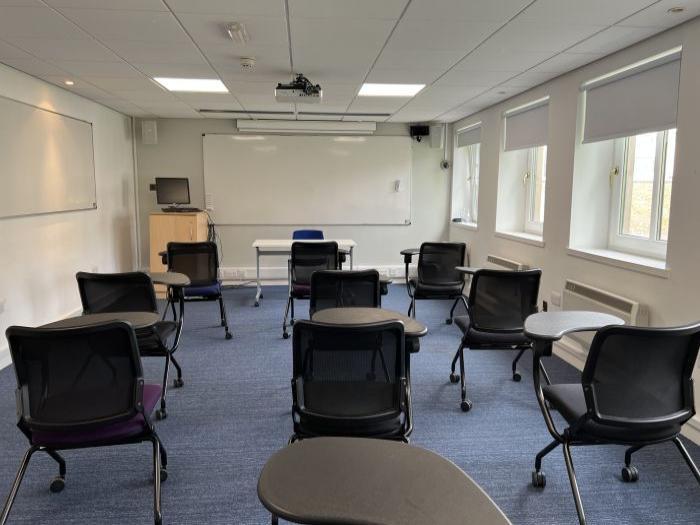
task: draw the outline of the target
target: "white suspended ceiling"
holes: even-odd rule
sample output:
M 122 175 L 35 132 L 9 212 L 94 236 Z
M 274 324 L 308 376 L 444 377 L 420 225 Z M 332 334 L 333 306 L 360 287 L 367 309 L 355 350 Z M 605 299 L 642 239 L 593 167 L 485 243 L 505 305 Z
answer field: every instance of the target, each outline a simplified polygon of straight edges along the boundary
M 48 81 L 132 116 L 147 117 L 231 118 L 240 117 L 311 120 L 452 121 L 699 15 L 699 0 L 0 0 L 0 62 Z M 277 104 L 272 93 L 277 82 L 287 82 L 296 71 L 323 87 L 324 95 L 322 104 Z M 220 78 L 231 92 L 226 94 L 170 93 L 151 80 L 155 77 Z M 363 82 L 392 83 L 426 83 L 426 88 L 412 99 L 356 97 Z M 251 40 L 241 45 L 231 41 L 222 26 L 230 21 L 244 22 Z M 256 57 L 256 68 L 251 73 L 240 70 L 240 57 Z M 668 13 L 671 7 L 685 7 L 682 13 Z

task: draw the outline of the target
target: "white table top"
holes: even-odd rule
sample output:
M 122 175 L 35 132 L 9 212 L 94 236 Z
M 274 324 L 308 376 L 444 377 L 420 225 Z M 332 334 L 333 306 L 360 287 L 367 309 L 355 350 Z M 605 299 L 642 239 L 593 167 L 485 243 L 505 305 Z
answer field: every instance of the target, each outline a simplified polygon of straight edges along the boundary
M 604 326 L 613 325 L 623 325 L 625 321 L 615 316 L 599 312 L 587 311 L 559 311 L 555 312 L 542 312 L 531 315 L 526 319 L 524 326 L 525 334 L 533 339 L 555 341 L 570 333 L 586 331 L 596 331 Z
M 253 242 L 252 247 L 262 250 L 268 250 L 272 251 L 277 250 L 291 250 L 292 243 L 297 242 L 337 242 L 339 249 L 348 248 L 353 248 L 357 245 L 355 241 L 350 239 L 325 239 L 321 240 L 293 239 L 257 239 Z

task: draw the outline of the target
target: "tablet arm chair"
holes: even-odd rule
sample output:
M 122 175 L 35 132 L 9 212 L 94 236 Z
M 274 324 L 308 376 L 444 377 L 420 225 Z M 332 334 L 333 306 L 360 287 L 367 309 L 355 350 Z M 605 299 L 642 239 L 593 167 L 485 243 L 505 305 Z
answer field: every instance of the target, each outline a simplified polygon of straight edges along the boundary
M 142 272 L 133 272 L 110 274 L 79 272 L 76 276 L 84 314 L 92 314 L 114 312 L 149 312 L 158 313 L 158 309 L 153 284 L 149 276 Z M 165 361 L 160 408 L 155 412 L 158 420 L 167 417 L 166 403 L 168 376 L 171 362 L 176 369 L 177 377 L 173 382 L 173 387 L 178 388 L 184 385 L 181 367 L 174 355 L 179 346 L 183 320 L 183 308 L 181 303 L 178 321 L 159 321 L 151 328 L 136 331 L 138 346 L 141 357 L 164 357 Z
M 322 230 L 308 229 L 302 229 L 293 231 L 292 238 L 294 240 L 324 240 L 324 233 Z M 342 269 L 342 264 L 346 262 L 346 258 L 349 253 L 346 249 L 339 249 L 339 268 Z
M 537 311 L 537 304 L 541 274 L 541 270 L 511 271 L 481 269 L 473 272 L 468 300 L 467 315 L 455 317 L 455 323 L 462 331 L 462 339 L 451 364 L 450 382 L 455 383 L 460 380 L 461 390 L 461 408 L 465 413 L 472 408 L 472 402 L 467 398 L 464 359 L 464 348 L 474 350 L 517 350 L 518 352 L 512 364 L 513 381 L 520 381 L 521 377 L 517 370 L 517 362 L 526 350 L 532 348 L 532 344 L 524 333 L 524 323 L 526 318 Z M 460 373 L 455 374 L 455 366 L 459 359 Z M 544 366 L 540 363 L 545 375 Z
M 542 458 L 561 444 L 570 483 L 580 523 L 585 524 L 585 516 L 575 474 L 570 448 L 575 445 L 612 444 L 627 446 L 621 476 L 624 482 L 636 482 L 640 473 L 631 463 L 633 453 L 646 446 L 669 441 L 674 443 L 699 484 L 700 472 L 679 438 L 682 425 L 695 415 L 692 374 L 700 345 L 700 323 L 676 328 L 645 328 L 625 326 L 610 326 L 598 330 L 593 339 L 579 383 L 542 386 L 538 364 L 542 356 L 551 355 L 552 343 L 540 341 L 535 344 L 533 371 L 536 394 L 547 428 L 554 440 L 537 454 L 532 479 L 533 487 L 544 488 L 546 484 L 545 473 L 541 470 Z M 557 430 L 550 412 L 550 406 L 562 415 L 568 426 L 564 431 Z
M 405 250 L 401 252 L 404 256 L 406 285 L 408 294 L 411 300 L 407 315 L 416 318 L 416 300 L 425 299 L 454 300 L 446 324 L 452 324 L 456 306 L 460 301 L 466 307 L 466 302 L 463 292 L 465 284 L 464 276 L 454 268 L 458 266 L 469 265 L 466 244 L 462 243 L 436 242 L 425 242 L 420 246 L 417 270 L 417 275 L 415 279 L 409 277 L 409 266 L 415 253 L 415 250 Z
M 229 328 L 225 304 L 223 299 L 222 284 L 218 277 L 219 271 L 219 262 L 217 245 L 213 242 L 193 242 L 189 243 L 169 242 L 167 246 L 167 252 L 168 270 L 185 274 L 189 277 L 191 285 L 183 289 L 181 298 L 172 298 L 176 300 L 188 302 L 199 301 L 219 301 L 220 324 L 225 330 L 225 339 L 231 339 L 232 335 Z
M 410 390 L 405 368 L 404 325 L 399 321 L 343 326 L 299 320 L 294 326 L 293 352 L 292 409 L 294 432 L 289 441 L 317 436 L 348 436 L 393 439 L 407 442 L 412 429 Z M 377 354 L 381 357 L 382 373 L 373 374 L 374 362 Z
M 289 292 L 283 320 L 283 339 L 289 338 L 287 327 L 293 325 L 295 321 L 294 312 L 294 299 L 309 299 L 311 292 L 311 279 L 313 272 L 321 270 L 337 270 L 339 266 L 337 242 L 332 241 L 327 242 L 293 242 L 291 248 L 291 257 L 288 264 Z M 288 318 L 291 318 L 288 325 Z
M 130 324 L 123 322 L 110 322 L 86 327 L 58 329 L 11 327 L 6 332 L 16 376 L 17 426 L 30 442 L 0 517 L 0 525 L 5 524 L 32 456 L 37 452 L 45 452 L 59 464 L 59 474 L 50 484 L 51 492 L 59 492 L 65 487 L 66 463 L 58 451 L 63 450 L 151 442 L 153 454 L 154 492 L 154 523 L 161 524 L 160 483 L 167 478 L 167 456 L 149 417 L 160 397 L 160 386 L 144 384 L 141 362 L 136 337 Z
M 310 318 L 317 311 L 329 308 L 346 307 L 371 307 L 375 308 L 381 306 L 379 273 L 375 270 L 348 271 L 334 270 L 320 270 L 313 273 L 311 277 L 310 306 Z

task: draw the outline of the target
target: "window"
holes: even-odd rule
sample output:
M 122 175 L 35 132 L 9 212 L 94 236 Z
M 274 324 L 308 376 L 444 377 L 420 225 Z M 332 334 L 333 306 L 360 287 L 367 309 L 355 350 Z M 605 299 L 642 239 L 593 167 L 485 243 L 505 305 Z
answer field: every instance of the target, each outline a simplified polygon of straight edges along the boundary
M 611 181 L 613 185 L 610 221 L 610 233 L 609 244 L 611 249 L 647 256 L 664 258 L 666 252 L 674 165 L 676 129 L 642 134 L 617 140 L 616 148 L 616 165 L 611 172 Z
M 546 166 L 547 146 L 533 147 L 528 152 L 528 170 L 524 176 L 526 188 L 525 189 L 525 232 L 541 235 L 543 230 L 545 200 Z
M 459 218 L 461 222 L 473 224 L 477 222 L 478 216 L 478 200 L 479 178 L 480 156 L 480 142 L 466 146 L 456 148 L 455 152 L 454 173 L 453 212 L 453 218 Z

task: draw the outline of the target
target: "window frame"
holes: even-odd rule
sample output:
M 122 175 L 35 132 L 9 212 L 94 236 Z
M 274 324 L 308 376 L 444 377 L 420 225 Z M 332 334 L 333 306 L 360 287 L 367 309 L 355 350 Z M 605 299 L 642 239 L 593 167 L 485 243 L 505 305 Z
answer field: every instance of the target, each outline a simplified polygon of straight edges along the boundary
M 524 194 L 525 198 L 524 208 L 525 214 L 523 225 L 523 230 L 526 233 L 542 236 L 543 232 L 544 220 L 540 221 L 534 218 L 535 211 L 537 180 L 536 172 L 537 174 L 538 157 L 542 154 L 543 178 L 542 184 L 544 192 L 546 192 L 547 155 L 548 149 L 546 145 L 528 148 L 528 169 L 524 175 L 524 183 L 526 186 Z M 543 210 L 546 203 L 544 198 L 541 204 Z
M 611 197 L 608 242 L 608 248 L 615 251 L 659 259 L 665 259 L 668 241 L 661 238 L 661 230 L 663 207 L 663 196 L 665 189 L 665 177 L 666 159 L 668 152 L 668 138 L 670 129 L 657 132 L 654 165 L 654 173 L 652 201 L 652 206 L 650 216 L 649 238 L 624 233 L 624 193 L 626 189 L 628 175 L 628 163 L 630 144 L 630 139 L 641 134 L 616 139 L 615 146 L 614 161 L 610 176 L 611 190 Z

